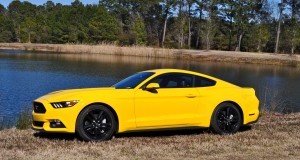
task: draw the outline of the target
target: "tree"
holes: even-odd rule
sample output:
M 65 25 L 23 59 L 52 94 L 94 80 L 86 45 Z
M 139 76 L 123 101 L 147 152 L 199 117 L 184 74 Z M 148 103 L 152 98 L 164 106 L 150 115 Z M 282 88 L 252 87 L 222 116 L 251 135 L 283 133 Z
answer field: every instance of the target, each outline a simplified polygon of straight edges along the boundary
M 269 41 L 270 41 L 271 35 L 269 28 L 269 24 L 272 22 L 271 18 L 272 10 L 269 4 L 268 0 L 256 0 L 255 2 L 255 6 L 253 7 L 254 13 L 254 23 L 255 21 L 253 28 L 252 28 L 254 32 L 250 35 L 252 35 L 252 39 L 254 39 L 254 43 L 256 44 L 256 49 L 254 48 L 255 46 L 253 46 L 253 51 L 255 51 L 262 52 L 262 51 L 266 46 Z
M 5 7 L 1 4 L 0 5 L 0 14 L 4 14 L 6 11 Z
M 213 39 L 215 32 L 216 34 L 217 20 L 217 11 L 216 0 L 205 0 L 204 3 L 205 8 L 204 8 L 207 14 L 207 18 L 204 20 L 206 20 L 204 23 L 202 32 L 203 34 L 205 45 L 206 50 L 210 50 L 211 48 L 212 39 Z
M 27 1 L 14 0 L 9 4 L 7 9 L 0 5 L 0 30 L 1 42 L 21 42 L 44 43 L 89 43 L 94 44 L 104 42 L 116 42 L 121 45 L 140 45 L 157 46 L 169 48 L 185 48 L 231 50 L 242 51 L 275 52 L 286 52 L 294 54 L 300 51 L 300 0 L 283 0 L 273 8 L 269 4 L 278 2 L 267 0 L 153 0 L 149 1 L 139 0 L 99 0 L 99 4 L 88 4 L 84 5 L 80 0 L 74 0 L 70 5 L 64 5 L 48 0 L 42 5 L 37 6 Z M 277 7 L 278 9 L 278 14 L 275 13 Z
M 162 5 L 164 17 L 163 30 L 162 38 L 161 47 L 164 47 L 164 45 L 166 34 L 167 26 L 168 16 L 171 16 L 172 12 L 171 13 L 171 9 L 175 3 L 175 0 L 165 0 L 160 4 Z
M 138 16 L 135 16 L 133 21 L 132 24 L 130 31 L 130 32 L 132 36 L 132 38 L 133 44 L 138 45 L 144 45 L 146 43 L 146 39 L 147 35 L 146 36 L 145 26 L 143 20 L 140 15 L 136 15 Z
M 106 41 L 111 42 L 116 41 L 118 38 L 119 30 L 120 30 L 118 26 L 115 18 L 108 14 L 106 10 L 101 7 L 99 7 L 97 11 L 92 18 L 89 23 L 89 35 L 94 42 L 98 43 L 102 41 Z
M 283 13 L 285 2 L 284 4 L 284 0 L 281 0 L 281 3 L 278 3 L 279 13 L 278 22 L 277 33 L 276 40 L 275 53 L 278 53 L 279 41 L 281 30 L 282 12 Z
M 191 46 L 191 35 L 192 37 L 191 28 L 191 20 L 192 12 L 192 8 L 195 2 L 194 0 L 187 0 L 187 7 L 188 21 L 188 48 L 192 47 Z
M 23 34 L 21 34 L 21 38 L 25 39 L 23 41 L 30 43 L 31 43 L 33 33 L 34 35 L 35 33 L 35 32 L 37 24 L 34 18 L 28 17 L 26 17 L 24 21 L 21 24 L 22 28 L 21 29 L 21 33 L 25 33 Z M 28 37 L 25 36 L 27 35 Z
M 18 42 L 21 42 L 20 35 L 20 25 L 22 18 L 22 16 L 20 12 L 21 7 L 22 3 L 18 0 L 14 0 L 16 1 L 13 1 L 8 5 L 9 17 L 11 17 L 13 20 L 14 27 L 16 31 L 17 35 L 16 33 L 16 38 Z
M 55 5 L 53 1 L 47 0 L 47 2 L 43 5 L 46 11 L 50 12 L 53 11 L 54 7 L 55 7 Z
M 289 27 L 289 34 L 291 38 L 290 37 L 291 43 L 291 54 L 294 54 L 297 46 L 297 43 L 298 45 L 300 40 L 299 33 L 296 31 L 299 30 L 299 26 L 300 27 L 298 23 L 300 20 L 300 1 L 298 0 L 287 0 L 286 3 L 286 4 L 289 9 L 291 14 L 290 18 Z
M 255 8 L 256 3 L 255 0 L 241 0 L 236 2 L 236 13 L 234 18 L 236 22 L 237 34 L 237 39 L 238 43 L 237 43 L 235 51 L 240 51 L 243 37 L 245 35 L 249 28 L 251 24 L 251 22 L 254 22 L 254 16 L 255 14 L 253 8 Z
M 151 5 L 146 13 L 144 12 L 142 15 L 142 16 L 144 20 L 145 28 L 147 35 L 147 45 L 154 46 L 158 46 L 156 47 L 162 46 L 162 26 L 164 25 L 163 22 L 163 7 L 158 2 L 152 1 L 150 2 L 153 2 L 153 5 Z M 169 22 L 169 17 L 168 19 Z M 165 27 L 168 28 L 170 27 Z M 168 16 L 170 17 L 172 16 Z M 167 32 L 166 33 L 167 35 Z
M 220 6 L 220 10 L 219 16 L 221 20 L 222 18 L 223 23 L 224 23 L 228 26 L 227 28 L 228 34 L 229 32 L 228 45 L 227 50 L 229 50 L 230 52 L 232 45 L 232 40 L 234 29 L 234 18 L 236 13 L 236 9 L 235 7 L 237 6 L 235 0 L 221 0 L 223 1 L 219 1 L 218 5 Z
M 13 39 L 13 35 L 14 33 L 12 29 L 13 27 L 12 21 L 8 19 L 5 15 L 5 11 L 3 6 L 3 10 L 0 13 L 0 35 L 1 39 L 0 37 L 0 42 L 11 42 Z M 0 5 L 0 8 L 2 8 L 1 6 L 3 5 Z
M 199 0 L 195 1 L 195 12 L 196 14 L 194 15 L 199 15 L 199 17 L 195 17 L 196 19 L 198 18 L 197 25 L 196 38 L 195 47 L 198 49 L 200 45 L 200 41 L 201 33 L 202 30 L 201 29 L 203 13 L 205 9 L 206 4 L 202 1 L 204 0 Z
M 266 47 L 267 42 L 269 41 L 270 37 L 271 36 L 269 32 L 268 27 L 266 24 L 262 23 L 263 24 L 258 24 L 255 29 L 255 30 L 254 34 L 255 33 L 253 38 L 257 39 L 256 43 L 257 45 L 257 50 L 258 52 L 262 52 L 262 48 Z

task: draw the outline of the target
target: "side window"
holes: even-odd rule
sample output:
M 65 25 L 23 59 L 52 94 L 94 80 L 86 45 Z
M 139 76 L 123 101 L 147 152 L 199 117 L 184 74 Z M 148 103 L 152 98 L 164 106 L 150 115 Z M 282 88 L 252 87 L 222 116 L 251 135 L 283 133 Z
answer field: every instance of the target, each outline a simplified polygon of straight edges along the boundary
M 203 87 L 214 86 L 216 83 L 216 81 L 206 78 L 198 76 L 195 76 L 195 87 Z
M 156 77 L 148 82 L 147 84 L 152 83 L 158 83 L 160 86 L 160 88 L 186 88 L 193 87 L 193 75 L 177 73 L 170 73 L 162 75 Z

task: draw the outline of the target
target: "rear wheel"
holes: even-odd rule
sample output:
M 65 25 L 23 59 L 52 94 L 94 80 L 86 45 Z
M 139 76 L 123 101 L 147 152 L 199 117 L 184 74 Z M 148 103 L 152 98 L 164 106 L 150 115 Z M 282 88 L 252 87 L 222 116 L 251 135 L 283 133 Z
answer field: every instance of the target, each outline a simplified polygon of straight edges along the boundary
M 221 103 L 221 104 L 217 106 L 212 116 L 211 125 L 211 129 L 215 132 L 219 134 L 232 134 L 237 132 L 241 126 L 242 124 L 242 116 L 239 110 L 236 106 L 231 103 Z
M 93 105 L 86 107 L 79 115 L 76 124 L 76 131 L 77 133 L 83 140 L 88 141 L 102 141 L 111 139 L 114 134 L 116 130 L 116 122 L 115 118 L 113 114 L 107 107 L 100 105 Z

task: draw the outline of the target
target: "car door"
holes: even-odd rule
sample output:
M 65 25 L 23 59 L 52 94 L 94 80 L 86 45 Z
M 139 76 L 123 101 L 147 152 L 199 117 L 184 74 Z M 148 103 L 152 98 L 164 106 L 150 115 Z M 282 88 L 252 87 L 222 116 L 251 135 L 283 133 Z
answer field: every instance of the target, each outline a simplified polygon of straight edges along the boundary
M 188 74 L 176 73 L 169 73 L 158 76 L 154 78 L 148 82 L 142 87 L 138 89 L 135 94 L 135 105 L 136 123 L 137 127 L 143 127 L 170 126 L 182 126 L 193 123 L 195 117 L 195 113 L 198 101 L 198 95 L 197 91 L 193 86 L 193 75 Z M 158 83 L 160 87 L 159 89 L 151 90 L 146 90 L 142 88 L 151 83 Z

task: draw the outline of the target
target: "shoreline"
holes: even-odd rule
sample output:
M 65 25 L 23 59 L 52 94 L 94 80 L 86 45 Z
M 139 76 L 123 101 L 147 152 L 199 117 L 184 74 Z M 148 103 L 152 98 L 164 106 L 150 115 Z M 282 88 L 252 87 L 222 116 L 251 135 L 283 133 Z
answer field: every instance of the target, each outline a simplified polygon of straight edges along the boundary
M 27 51 L 40 51 L 66 53 L 89 54 L 100 54 L 111 55 L 132 56 L 147 57 L 166 58 L 172 58 L 188 60 L 201 62 L 201 61 L 224 62 L 239 63 L 258 64 L 279 65 L 295 67 L 300 67 L 300 55 L 277 54 L 267 53 L 242 52 L 210 50 L 210 51 L 201 50 L 185 49 L 173 49 L 155 48 L 140 46 L 122 47 L 110 44 L 88 45 L 61 44 L 46 44 L 24 43 L 0 43 L 0 49 L 26 50 Z

